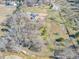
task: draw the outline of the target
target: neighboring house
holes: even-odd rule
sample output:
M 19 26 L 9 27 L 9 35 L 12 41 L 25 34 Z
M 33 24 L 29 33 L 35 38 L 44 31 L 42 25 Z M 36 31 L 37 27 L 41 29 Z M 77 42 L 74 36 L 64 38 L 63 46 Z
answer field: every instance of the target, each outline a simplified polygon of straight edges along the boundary
M 69 2 L 79 2 L 79 0 L 66 0 Z
M 50 0 L 24 0 L 24 4 L 28 6 L 32 6 L 37 5 L 35 6 L 39 5 L 46 4 L 52 1 Z
M 17 4 L 15 0 L 5 0 L 5 4 L 9 6 L 17 6 Z
M 8 6 L 17 6 L 17 4 L 16 0 L 0 0 L 0 4 L 4 4 Z
M 79 0 L 67 0 L 67 1 L 70 6 L 69 6 L 71 10 L 76 11 L 74 12 L 79 12 Z
M 25 4 L 25 5 L 30 7 L 36 5 L 34 6 L 45 4 L 51 3 L 52 0 L 22 0 L 24 1 L 21 0 L 20 4 L 21 3 Z M 11 5 L 16 6 L 16 2 L 17 3 L 19 2 L 16 0 L 0 0 L 0 3 L 3 3 L 7 5 Z
M 0 0 L 0 4 L 3 4 L 4 2 L 4 0 Z

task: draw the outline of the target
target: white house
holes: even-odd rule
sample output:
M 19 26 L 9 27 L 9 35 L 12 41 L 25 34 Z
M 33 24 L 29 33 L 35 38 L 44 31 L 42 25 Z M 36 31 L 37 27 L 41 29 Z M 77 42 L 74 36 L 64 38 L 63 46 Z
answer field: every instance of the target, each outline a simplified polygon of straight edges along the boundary
M 54 4 L 53 2 L 53 8 L 52 9 L 56 11 L 60 11 L 60 6 L 58 4 Z

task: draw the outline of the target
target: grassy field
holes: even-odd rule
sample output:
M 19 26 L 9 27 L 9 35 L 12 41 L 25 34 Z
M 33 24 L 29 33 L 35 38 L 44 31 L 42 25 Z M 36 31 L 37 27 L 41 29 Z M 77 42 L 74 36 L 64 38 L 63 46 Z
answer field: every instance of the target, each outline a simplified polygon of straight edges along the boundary
M 44 33 L 43 38 L 47 39 L 45 38 L 49 39 L 47 38 L 52 39 L 49 41 L 53 41 L 57 38 L 61 37 L 65 39 L 67 39 L 68 35 L 64 32 L 66 31 L 61 31 L 63 30 L 61 25 L 59 24 L 62 23 L 63 20 L 61 18 L 59 14 L 60 13 L 53 10 L 49 9 L 49 6 L 45 5 L 41 5 L 43 6 L 30 7 L 22 6 L 20 10 L 21 11 L 25 13 L 30 12 L 39 13 L 41 18 L 41 16 L 45 16 L 46 17 L 45 22 L 44 28 L 46 25 L 46 29 L 47 31 Z M 32 55 L 33 56 L 26 55 L 20 52 L 21 53 L 17 52 L 19 53 L 11 52 L 7 52 L 3 53 L 5 55 L 3 56 L 15 55 L 20 56 L 24 59 L 49 59 L 49 57 L 45 56 L 47 57 L 43 57 Z M 4 22 L 7 17 L 6 15 L 11 15 L 15 9 L 15 8 L 1 7 L 0 8 L 0 23 Z M 48 49 L 52 48 L 56 48 L 55 47 L 52 42 L 51 42 L 48 47 Z M 5 33 L 0 31 L 0 36 L 4 35 Z M 43 32 L 43 30 L 45 30 L 43 27 L 40 31 Z M 0 30 L 2 28 L 1 24 L 0 26 Z M 51 19 L 52 17 L 52 21 Z
M 10 7 L 2 5 L 0 7 L 0 22 L 4 21 L 8 16 L 8 15 L 12 15 L 12 13 L 15 12 L 13 11 L 17 9 L 14 7 Z
M 13 13 L 13 11 L 17 8 L 13 7 L 3 6 L 5 5 L 1 6 L 0 7 L 0 15 L 4 15 L 2 16 L 7 15 L 9 15 Z
M 6 22 L 6 17 L 7 19 L 8 15 L 12 15 L 13 11 L 14 13 L 15 8 L 6 7 L 2 6 L 0 6 L 0 24 L 4 22 L 5 20 Z M 20 9 L 24 12 L 34 12 L 41 13 L 38 15 L 42 16 L 40 15 L 45 16 L 47 15 L 47 9 L 45 9 L 49 7 L 43 6 L 41 7 L 30 7 L 26 8 L 28 7 Z M 21 53 L 17 52 L 19 53 L 11 52 L 3 52 L 5 53 L 0 53 L 3 54 L 5 56 L 10 56 L 14 55 L 22 57 L 24 59 L 50 59 L 47 57 L 43 57 L 32 55 L 33 56 L 26 55 L 20 52 Z M 1 25 L 0 26 L 0 36 L 4 36 L 5 34 L 6 33 L 1 31 L 1 29 L 4 27 Z M 44 8 L 43 9 L 43 7 L 44 7 Z
M 27 7 L 25 6 L 21 7 L 21 11 L 25 12 L 29 12 L 42 13 L 47 13 L 47 8 L 48 10 L 49 6 L 43 5 L 41 6 L 31 7 Z M 24 9 L 24 7 L 25 7 L 25 8 Z
M 24 59 L 50 59 L 47 57 L 43 57 L 37 56 L 31 55 L 33 56 L 26 55 L 22 53 L 18 52 L 20 53 L 12 52 L 7 52 L 3 53 L 0 54 L 3 54 L 4 58 L 6 56 L 12 56 L 13 55 L 18 56 Z

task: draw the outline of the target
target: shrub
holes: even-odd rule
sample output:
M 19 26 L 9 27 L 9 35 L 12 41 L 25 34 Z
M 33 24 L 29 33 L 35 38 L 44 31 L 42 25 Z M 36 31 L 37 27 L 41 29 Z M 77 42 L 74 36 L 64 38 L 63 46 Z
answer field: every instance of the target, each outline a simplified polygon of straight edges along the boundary
M 64 40 L 65 39 L 61 37 L 61 38 L 56 39 L 57 42 L 60 42 Z
M 75 37 L 79 37 L 79 33 L 78 31 L 75 35 Z

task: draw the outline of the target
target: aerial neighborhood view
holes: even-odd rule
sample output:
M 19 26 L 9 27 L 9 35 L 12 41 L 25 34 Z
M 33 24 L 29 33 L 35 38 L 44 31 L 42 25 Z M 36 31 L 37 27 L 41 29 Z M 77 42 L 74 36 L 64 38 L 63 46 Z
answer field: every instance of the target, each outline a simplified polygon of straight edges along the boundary
M 79 59 L 79 0 L 0 0 L 0 59 Z

